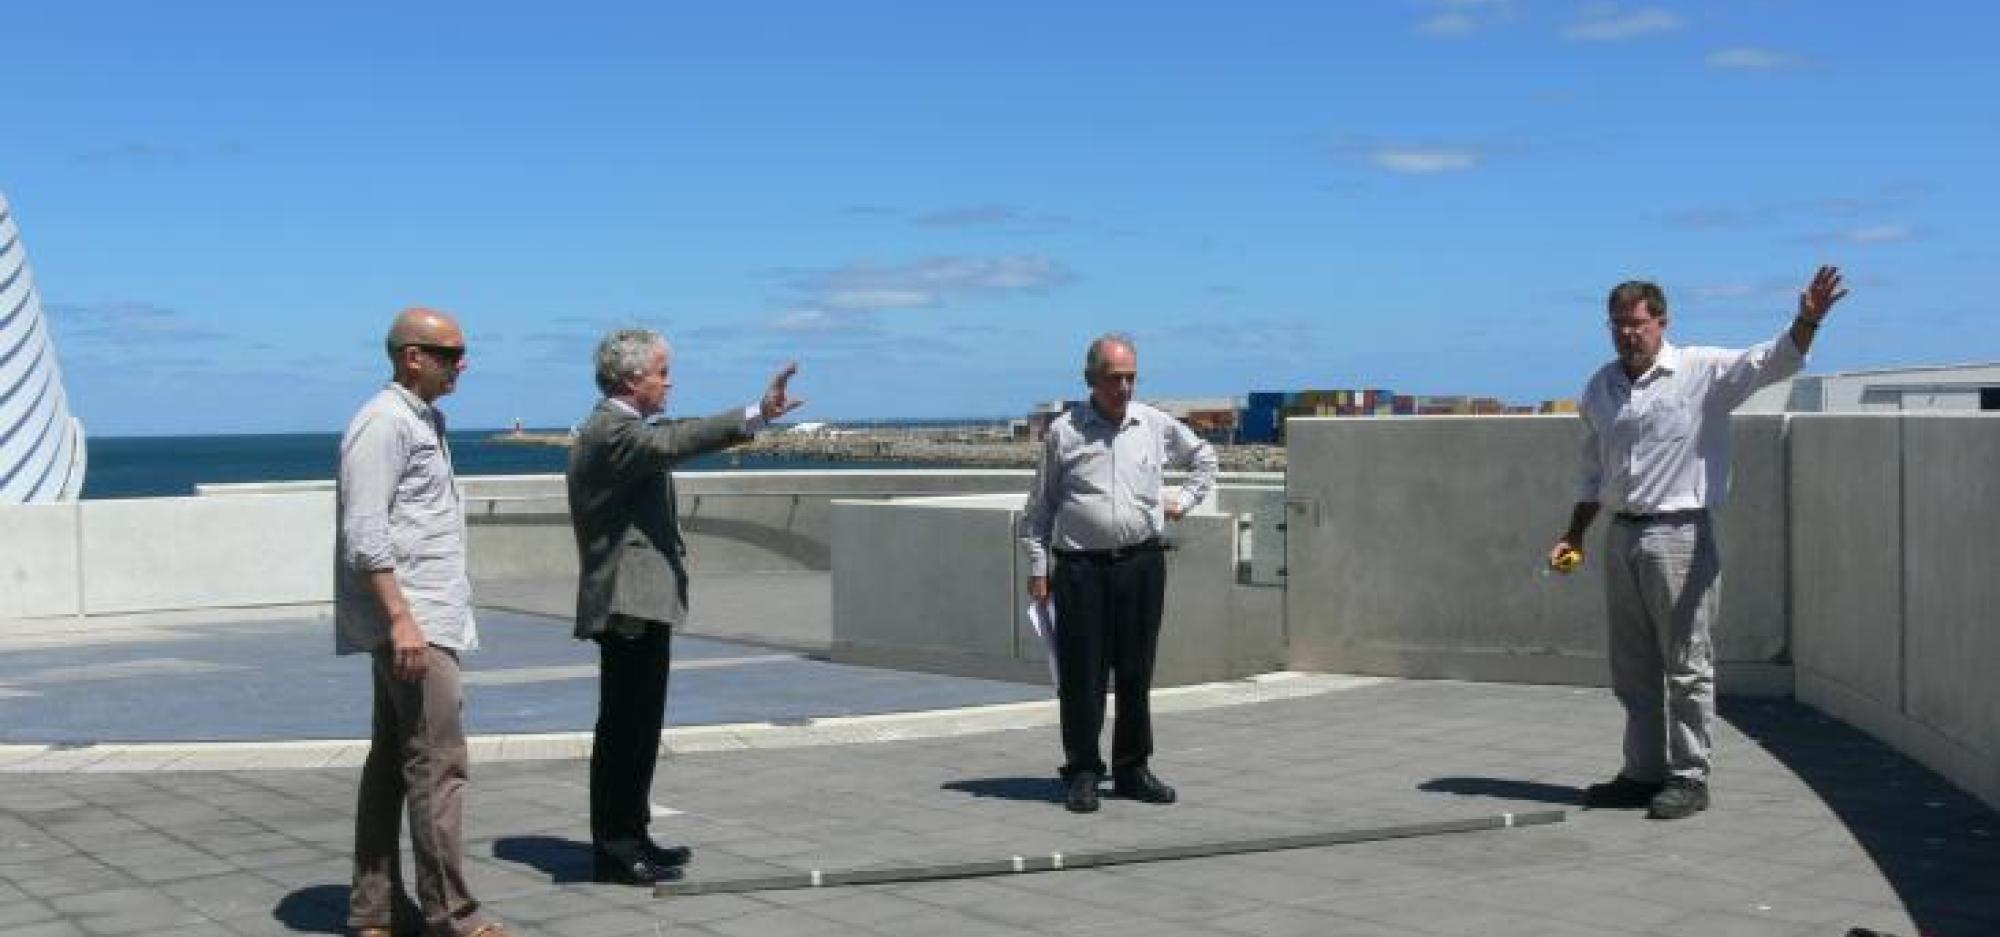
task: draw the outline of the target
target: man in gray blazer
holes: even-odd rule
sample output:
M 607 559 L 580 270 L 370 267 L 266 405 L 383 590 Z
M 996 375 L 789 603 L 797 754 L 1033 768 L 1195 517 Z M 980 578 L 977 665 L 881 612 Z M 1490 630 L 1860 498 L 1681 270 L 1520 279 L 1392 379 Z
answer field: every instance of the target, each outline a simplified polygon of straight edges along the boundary
M 670 386 L 670 347 L 658 332 L 634 329 L 612 332 L 600 342 L 595 355 L 595 378 L 604 396 L 578 430 L 567 470 L 568 503 L 580 561 L 575 636 L 597 641 L 600 653 L 600 700 L 590 772 L 590 809 L 595 881 L 649 886 L 689 859 L 687 847 L 662 848 L 649 838 L 650 789 L 661 738 L 670 658 L 670 633 L 687 617 L 686 549 L 679 529 L 672 466 L 684 460 L 746 441 L 766 424 L 803 405 L 786 391 L 797 364 L 781 368 L 758 403 L 697 420 L 659 422 Z

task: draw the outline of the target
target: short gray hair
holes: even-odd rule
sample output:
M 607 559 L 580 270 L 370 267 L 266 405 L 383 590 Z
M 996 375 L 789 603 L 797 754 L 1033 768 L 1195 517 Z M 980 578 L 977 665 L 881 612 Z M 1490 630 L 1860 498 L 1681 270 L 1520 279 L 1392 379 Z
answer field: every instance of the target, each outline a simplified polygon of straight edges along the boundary
M 607 334 L 598 345 L 595 354 L 595 380 L 601 392 L 607 396 L 613 395 L 629 380 L 639 376 L 650 366 L 653 353 L 656 348 L 664 352 L 671 360 L 672 348 L 660 333 L 646 329 L 622 329 Z
M 1086 378 L 1093 378 L 1102 373 L 1106 365 L 1105 356 L 1102 350 L 1106 344 L 1121 346 L 1136 356 L 1137 351 L 1135 342 L 1128 334 L 1121 332 L 1108 332 L 1092 341 L 1087 352 L 1085 372 Z

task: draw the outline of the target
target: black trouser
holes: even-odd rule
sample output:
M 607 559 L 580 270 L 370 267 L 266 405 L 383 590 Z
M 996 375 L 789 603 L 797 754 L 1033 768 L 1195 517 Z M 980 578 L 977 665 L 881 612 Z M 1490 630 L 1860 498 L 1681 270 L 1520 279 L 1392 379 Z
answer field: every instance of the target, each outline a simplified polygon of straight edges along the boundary
M 590 768 L 590 820 L 592 840 L 599 849 L 628 860 L 639 857 L 651 818 L 650 790 L 659 753 L 667 692 L 671 647 L 670 629 L 663 623 L 646 621 L 643 631 L 631 638 L 613 631 L 596 637 L 600 650 L 600 701 Z
M 1060 709 L 1066 763 L 1063 776 L 1085 770 L 1105 774 L 1098 738 L 1103 723 L 1107 678 L 1115 675 L 1117 706 L 1112 749 L 1112 768 L 1122 771 L 1144 766 L 1153 751 L 1149 696 L 1165 591 L 1165 561 L 1156 546 L 1120 556 L 1058 553 L 1051 585 L 1056 611 Z

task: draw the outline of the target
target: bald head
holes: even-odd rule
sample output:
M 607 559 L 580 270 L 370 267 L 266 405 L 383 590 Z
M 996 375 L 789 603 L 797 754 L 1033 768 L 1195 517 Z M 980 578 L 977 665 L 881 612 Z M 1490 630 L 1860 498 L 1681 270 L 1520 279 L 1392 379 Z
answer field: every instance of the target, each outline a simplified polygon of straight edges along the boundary
M 456 344 L 462 342 L 462 333 L 455 318 L 448 313 L 424 307 L 411 307 L 399 313 L 392 324 L 385 342 L 387 352 L 393 360 L 401 348 L 411 345 L 432 344 Z
M 423 307 L 413 307 L 398 313 L 384 341 L 394 370 L 393 379 L 427 402 L 454 391 L 458 376 L 465 368 L 465 336 L 455 318 L 448 313 Z

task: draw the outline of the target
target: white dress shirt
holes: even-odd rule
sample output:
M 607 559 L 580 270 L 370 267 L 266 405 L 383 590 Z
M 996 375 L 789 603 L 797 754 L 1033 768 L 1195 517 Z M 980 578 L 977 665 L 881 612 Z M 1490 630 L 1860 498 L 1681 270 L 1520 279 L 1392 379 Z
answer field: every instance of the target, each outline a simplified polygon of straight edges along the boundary
M 1664 341 L 1652 367 L 1635 380 L 1628 377 L 1617 360 L 1596 371 L 1584 389 L 1579 409 L 1586 429 L 1582 443 L 1577 501 L 1600 502 L 1610 511 L 1636 513 L 1659 513 L 1719 507 L 1726 496 L 1731 460 L 1730 413 L 1758 389 L 1800 372 L 1805 356 L 1786 334 L 1744 350 L 1675 346 Z
M 1178 419 L 1136 401 L 1128 404 L 1124 422 L 1113 425 L 1085 401 L 1052 421 L 1020 523 L 1019 535 L 1029 554 L 1031 576 L 1048 576 L 1050 548 L 1066 550 L 1103 550 L 1135 545 L 1159 535 L 1164 529 L 1163 468 L 1169 461 L 1189 467 L 1189 475 L 1178 496 L 1182 511 L 1200 504 L 1212 488 L 1219 463 L 1214 449 Z

